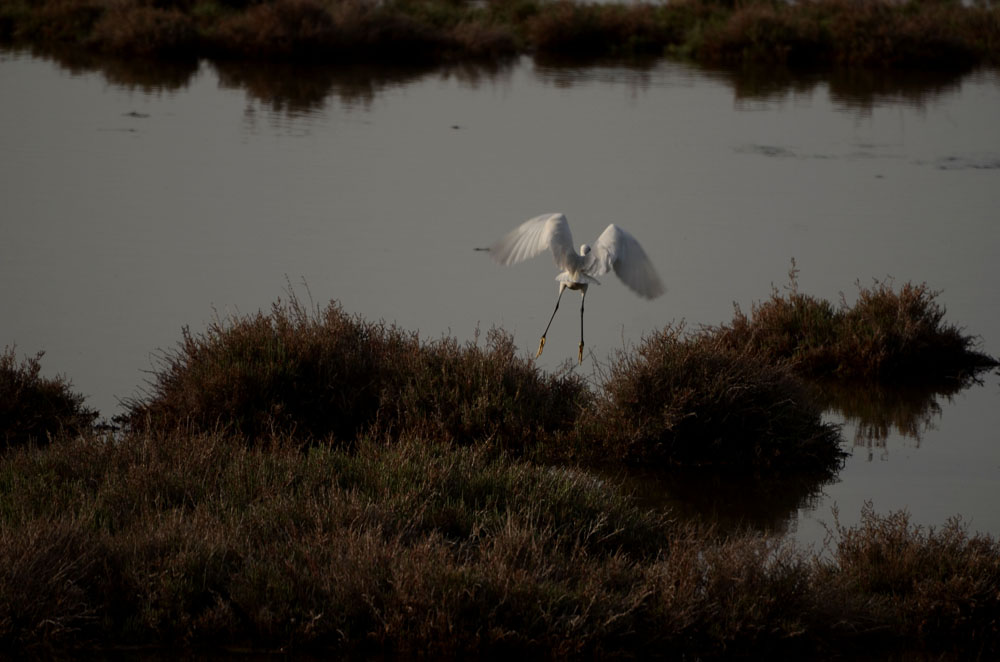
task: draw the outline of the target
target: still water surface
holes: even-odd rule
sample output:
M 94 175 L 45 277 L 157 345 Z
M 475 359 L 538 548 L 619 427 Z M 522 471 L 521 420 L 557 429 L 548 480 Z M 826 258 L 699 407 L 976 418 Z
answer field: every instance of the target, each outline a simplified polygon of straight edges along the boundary
M 663 61 L 640 67 L 569 67 L 524 59 L 502 68 L 416 71 L 300 69 L 190 63 L 167 67 L 108 61 L 50 60 L 6 51 L 0 54 L 0 344 L 16 344 L 20 355 L 45 350 L 44 371 L 64 374 L 108 418 L 142 387 L 155 350 L 174 346 L 185 324 L 198 332 L 214 317 L 266 309 L 291 286 L 320 304 L 335 298 L 350 312 L 396 323 L 429 339 L 448 334 L 470 341 L 478 330 L 500 325 L 532 354 L 557 293 L 552 261 L 544 257 L 507 270 L 471 249 L 488 244 L 526 218 L 553 210 L 567 213 L 578 244 L 593 239 L 612 220 L 639 236 L 669 289 L 653 303 L 638 299 L 611 276 L 588 296 L 586 374 L 644 335 L 669 323 L 718 324 L 785 284 L 792 257 L 798 262 L 800 290 L 835 301 L 876 279 L 924 282 L 941 291 L 947 319 L 982 337 L 982 350 L 1000 355 L 1000 213 L 1000 75 L 983 71 L 962 77 L 894 76 L 855 72 L 803 78 L 772 71 L 737 76 Z M 858 419 L 858 408 L 844 403 L 827 414 L 843 427 L 850 458 L 834 483 L 821 486 L 733 486 L 724 481 L 645 485 L 650 494 L 665 489 L 679 506 L 790 533 L 802 543 L 820 545 L 836 505 L 845 524 L 855 522 L 866 499 L 880 512 L 906 507 L 919 524 L 936 525 L 959 513 L 977 530 L 1000 535 L 1000 380 L 994 371 L 980 386 L 895 407 L 885 420 Z M 575 299 L 567 297 L 549 335 L 541 366 L 553 371 L 575 357 L 579 330 Z

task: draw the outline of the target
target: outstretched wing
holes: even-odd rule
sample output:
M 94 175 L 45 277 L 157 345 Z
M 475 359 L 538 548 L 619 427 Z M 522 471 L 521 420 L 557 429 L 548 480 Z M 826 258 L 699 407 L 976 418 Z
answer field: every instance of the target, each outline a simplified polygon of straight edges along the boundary
M 560 213 L 553 213 L 538 216 L 528 220 L 499 240 L 489 248 L 490 255 L 498 263 L 507 266 L 535 257 L 546 250 L 551 249 L 557 266 L 563 269 L 567 269 L 574 257 L 578 257 L 574 250 L 572 237 L 566 217 Z
M 592 247 L 593 262 L 588 267 L 588 274 L 601 275 L 613 270 L 626 285 L 640 296 L 652 299 L 664 294 L 665 289 L 650 260 L 636 238 L 614 224 L 610 224 L 599 237 Z

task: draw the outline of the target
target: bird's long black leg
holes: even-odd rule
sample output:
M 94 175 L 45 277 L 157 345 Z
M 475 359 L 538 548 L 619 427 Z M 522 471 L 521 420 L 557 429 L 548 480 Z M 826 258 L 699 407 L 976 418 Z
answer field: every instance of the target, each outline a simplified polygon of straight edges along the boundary
M 536 354 L 536 359 L 540 356 L 543 350 L 546 339 L 547 333 L 557 311 L 561 297 L 566 287 L 565 284 L 560 284 L 560 289 L 554 309 L 549 321 L 542 335 L 537 353 Z
M 582 365 L 582 359 L 584 344 L 584 305 L 587 288 L 583 286 L 582 293 L 580 315 L 581 337 L 578 356 L 578 363 Z

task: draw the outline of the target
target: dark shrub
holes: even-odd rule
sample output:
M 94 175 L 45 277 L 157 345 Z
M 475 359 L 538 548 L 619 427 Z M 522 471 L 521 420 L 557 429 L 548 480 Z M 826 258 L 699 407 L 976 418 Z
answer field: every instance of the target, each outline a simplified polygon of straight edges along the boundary
M 753 350 L 735 350 L 706 333 L 685 336 L 680 327 L 669 327 L 646 339 L 634 353 L 620 355 L 605 383 L 605 395 L 594 416 L 584 422 L 584 434 L 608 441 L 619 455 L 635 461 L 666 466 L 676 465 L 724 468 L 745 472 L 798 468 L 806 471 L 829 472 L 835 467 L 841 454 L 838 428 L 821 422 L 820 411 L 803 383 L 783 364 L 773 362 Z
M 511 338 L 498 332 L 489 333 L 485 349 L 472 342 L 464 347 L 449 338 L 427 343 L 396 328 L 346 315 L 336 303 L 311 315 L 293 296 L 290 302 L 274 304 L 271 312 L 211 324 L 205 333 L 197 336 L 186 330 L 176 351 L 164 353 L 147 396 L 127 403 L 127 420 L 134 426 L 174 426 L 191 424 L 200 429 L 228 428 L 250 439 L 278 433 L 294 434 L 303 439 L 332 437 L 350 443 L 363 431 L 376 429 L 396 437 L 405 429 L 460 443 L 488 441 L 516 450 L 555 432 L 571 428 L 580 407 L 591 397 L 582 380 L 569 376 L 543 376 L 530 360 L 517 356 Z
M 960 518 L 952 518 L 943 527 L 927 529 L 911 524 L 908 514 L 902 511 L 883 516 L 876 515 L 871 503 L 866 503 L 859 526 L 847 529 L 837 525 L 838 541 L 835 551 L 836 567 L 826 567 L 819 575 L 821 582 L 835 582 L 847 592 L 867 596 L 870 605 L 878 613 L 877 618 L 903 637 L 907 637 L 924 650 L 966 650 L 964 657 L 991 659 L 1000 649 L 997 632 L 1000 621 L 1000 543 L 988 535 L 970 534 Z
M 851 307 L 843 298 L 839 307 L 798 292 L 793 264 L 790 287 L 784 296 L 776 289 L 769 300 L 753 306 L 749 317 L 737 309 L 732 323 L 710 331 L 720 342 L 738 350 L 759 352 L 771 361 L 790 361 L 797 372 L 807 377 L 831 377 L 882 381 L 921 380 L 927 382 L 966 379 L 979 370 L 996 364 L 996 360 L 975 350 L 975 338 L 964 334 L 956 327 L 943 322 L 945 311 L 936 301 L 938 294 L 925 284 L 915 285 L 908 283 L 896 290 L 884 282 L 876 282 L 872 288 L 859 288 L 858 301 Z
M 31 443 L 47 444 L 49 437 L 60 433 L 77 434 L 90 430 L 99 413 L 83 406 L 84 397 L 71 391 L 71 383 L 61 377 L 45 378 L 40 376 L 42 351 L 18 364 L 14 347 L 6 347 L 0 358 L 0 449 Z
M 195 53 L 197 35 L 191 18 L 176 9 L 162 9 L 140 5 L 121 4 L 111 6 L 95 24 L 88 41 L 100 51 L 123 55 L 133 55 L 145 57 L 159 56 L 186 55 Z

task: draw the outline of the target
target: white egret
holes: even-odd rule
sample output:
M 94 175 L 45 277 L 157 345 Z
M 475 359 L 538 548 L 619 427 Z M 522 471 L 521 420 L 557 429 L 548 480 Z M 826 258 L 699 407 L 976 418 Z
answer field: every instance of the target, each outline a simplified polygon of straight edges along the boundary
M 548 331 L 559 305 L 563 292 L 567 289 L 581 291 L 581 336 L 578 359 L 582 363 L 584 343 L 583 332 L 584 301 L 589 284 L 600 284 L 595 277 L 613 270 L 624 283 L 638 295 L 650 299 L 660 296 L 665 289 L 647 255 L 635 237 L 613 224 L 608 225 L 592 246 L 583 243 L 578 254 L 575 250 L 568 222 L 563 213 L 552 213 L 538 216 L 526 221 L 487 249 L 493 259 L 500 264 L 508 266 L 536 256 L 548 249 L 552 251 L 556 265 L 563 271 L 555 277 L 559 284 L 559 293 L 553 312 L 541 338 L 536 358 L 542 354 Z

